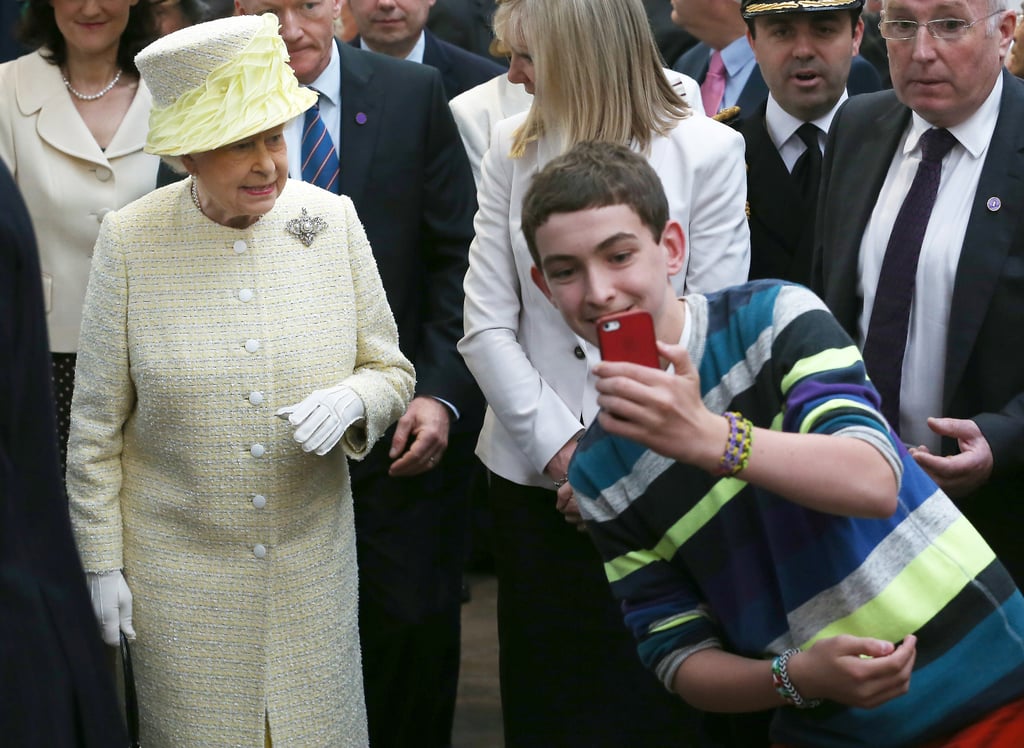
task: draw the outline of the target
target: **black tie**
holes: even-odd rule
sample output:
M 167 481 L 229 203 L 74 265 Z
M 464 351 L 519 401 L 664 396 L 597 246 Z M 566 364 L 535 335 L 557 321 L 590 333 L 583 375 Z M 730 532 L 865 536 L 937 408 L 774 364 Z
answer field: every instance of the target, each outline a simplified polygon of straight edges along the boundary
M 948 130 L 931 128 L 921 136 L 922 157 L 911 186 L 901 206 L 888 242 L 879 277 L 863 352 L 868 374 L 881 396 L 882 412 L 894 431 L 899 431 L 900 393 L 903 361 L 908 337 L 910 311 L 914 293 L 917 267 L 923 239 L 936 198 L 940 180 L 942 160 L 957 141 Z
M 819 141 L 820 128 L 811 123 L 805 123 L 797 129 L 797 135 L 804 143 L 806 147 L 794 165 L 792 174 L 806 203 L 809 200 L 816 203 L 822 163 L 822 156 Z

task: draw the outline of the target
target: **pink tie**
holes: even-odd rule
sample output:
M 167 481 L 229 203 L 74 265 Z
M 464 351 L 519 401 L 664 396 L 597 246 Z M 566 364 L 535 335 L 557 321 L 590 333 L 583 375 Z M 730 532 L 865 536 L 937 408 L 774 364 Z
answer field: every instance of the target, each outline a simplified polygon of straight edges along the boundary
M 720 108 L 724 94 L 726 82 L 726 71 L 720 50 L 715 50 L 711 56 L 708 69 L 704 81 L 701 85 L 701 94 L 706 114 L 711 117 L 717 114 Z

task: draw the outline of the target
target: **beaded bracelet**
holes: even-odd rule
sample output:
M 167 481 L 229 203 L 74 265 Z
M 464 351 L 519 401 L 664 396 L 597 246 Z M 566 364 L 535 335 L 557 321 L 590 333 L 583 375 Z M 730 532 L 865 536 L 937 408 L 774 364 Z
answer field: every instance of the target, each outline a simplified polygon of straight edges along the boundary
M 790 658 L 801 651 L 799 648 L 791 648 L 786 650 L 774 659 L 771 666 L 773 685 L 781 697 L 798 709 L 808 709 L 817 707 L 822 703 L 822 699 L 806 699 L 800 695 L 790 680 L 787 667 Z
M 725 412 L 724 417 L 729 421 L 730 431 L 725 450 L 719 462 L 719 475 L 726 476 L 734 476 L 748 466 L 752 447 L 753 433 L 753 423 L 738 412 Z

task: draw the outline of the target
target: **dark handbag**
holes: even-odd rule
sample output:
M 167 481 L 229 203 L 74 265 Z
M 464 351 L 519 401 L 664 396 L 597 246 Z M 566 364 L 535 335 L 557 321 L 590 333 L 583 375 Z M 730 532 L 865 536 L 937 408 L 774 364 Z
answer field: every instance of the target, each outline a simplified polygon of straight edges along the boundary
M 125 699 L 125 711 L 127 727 L 130 741 L 129 748 L 141 748 L 139 736 L 139 718 L 138 705 L 130 649 L 128 640 L 124 633 L 120 631 L 120 649 Z

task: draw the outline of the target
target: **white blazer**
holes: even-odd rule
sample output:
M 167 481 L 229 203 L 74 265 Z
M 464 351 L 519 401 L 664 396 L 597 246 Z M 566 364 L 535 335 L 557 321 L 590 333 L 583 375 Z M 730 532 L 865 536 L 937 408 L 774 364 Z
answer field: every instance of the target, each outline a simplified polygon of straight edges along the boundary
M 589 368 L 599 357 L 598 351 L 572 332 L 529 277 L 532 263 L 521 229 L 521 204 L 533 175 L 558 153 L 546 138 L 530 144 L 522 159 L 509 159 L 512 135 L 525 118 L 525 112 L 498 123 L 482 165 L 475 230 L 465 282 L 464 336 L 458 347 L 489 403 L 476 452 L 488 469 L 518 484 L 551 487 L 542 471 L 555 454 L 597 414 L 596 392 Z M 677 292 L 708 292 L 746 281 L 749 267 L 749 235 L 745 213 L 746 187 L 743 138 L 730 128 L 696 113 L 679 123 L 668 136 L 654 139 L 648 159 L 665 185 L 671 216 L 682 224 L 687 240 L 687 265 L 676 277 Z
M 472 168 L 476 186 L 480 185 L 481 161 L 489 145 L 494 126 L 503 119 L 528 110 L 534 98 L 523 85 L 510 82 L 505 72 L 494 78 L 470 89 L 452 99 L 449 103 Z
M 490 144 L 490 140 L 494 127 L 499 121 L 529 109 L 533 100 L 532 94 L 528 93 L 523 85 L 510 82 L 507 73 L 503 73 L 470 89 L 452 99 L 449 103 L 472 168 L 476 185 L 480 184 L 481 161 Z M 670 69 L 662 69 L 668 80 L 693 109 L 695 113 L 704 114 L 699 85 L 691 78 Z
M 93 249 L 104 216 L 154 189 L 159 159 L 143 152 L 152 100 L 148 88 L 141 81 L 133 101 L 107 149 L 102 151 L 83 121 L 65 87 L 58 67 L 45 61 L 37 51 L 0 65 L 0 156 L 8 166 L 26 201 L 38 243 L 51 351 L 77 352 L 81 315 Z

